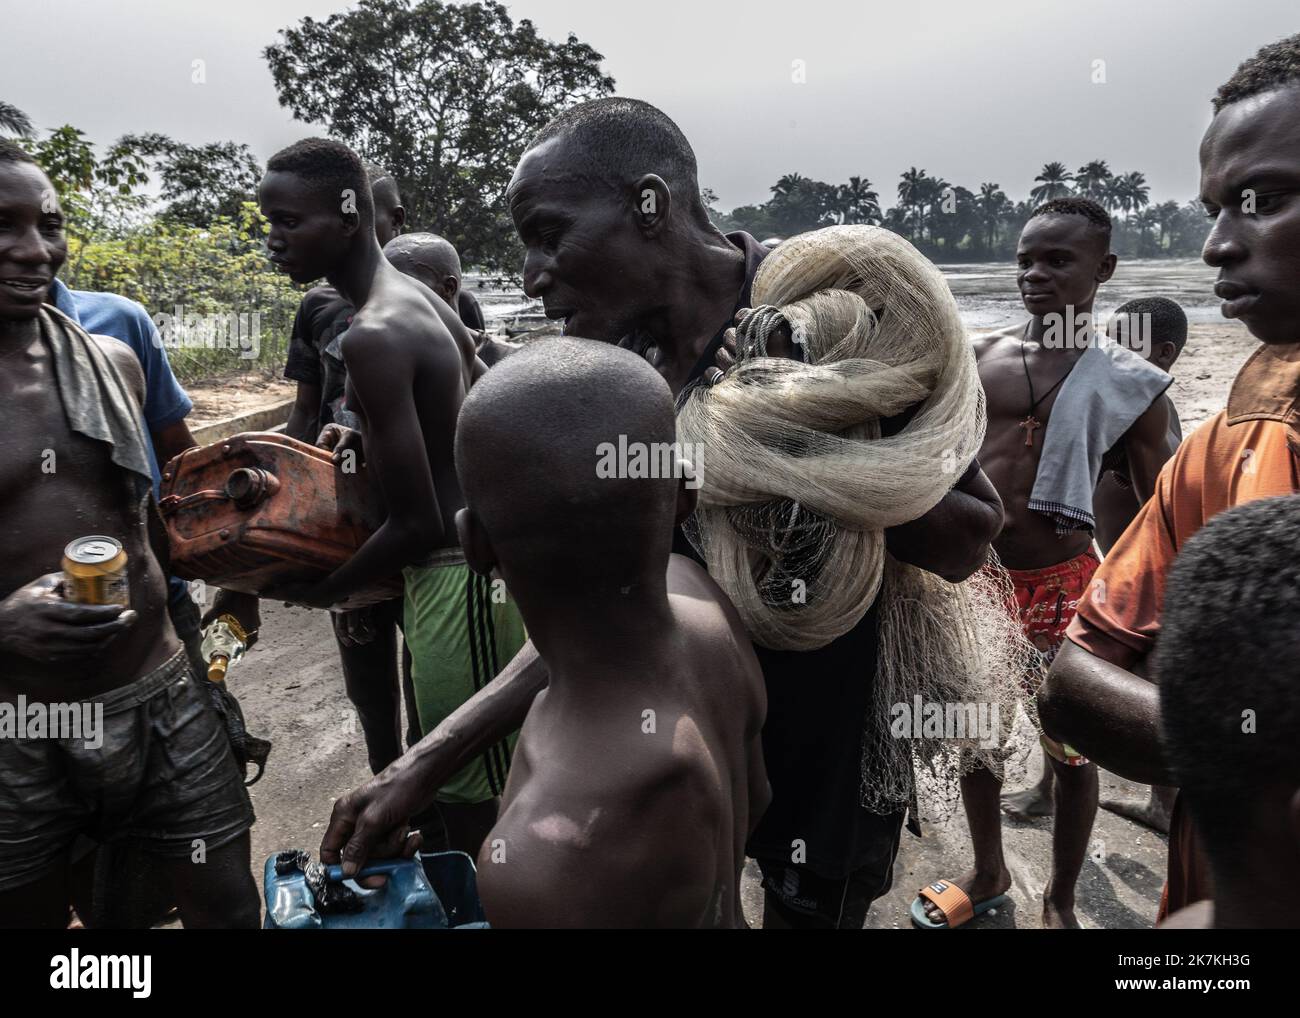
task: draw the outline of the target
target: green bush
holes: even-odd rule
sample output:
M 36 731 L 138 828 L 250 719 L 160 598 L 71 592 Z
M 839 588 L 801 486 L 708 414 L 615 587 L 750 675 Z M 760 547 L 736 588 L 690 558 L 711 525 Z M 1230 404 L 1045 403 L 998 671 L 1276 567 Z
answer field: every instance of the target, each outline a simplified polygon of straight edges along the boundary
M 237 218 L 218 216 L 206 227 L 189 226 L 163 218 L 153 218 L 113 235 L 88 238 L 69 236 L 69 258 L 60 278 L 72 289 L 114 292 L 140 302 L 160 327 L 174 372 L 183 384 L 252 370 L 277 376 L 283 368 L 288 338 L 302 291 L 268 264 L 263 244 L 267 226 L 255 204 L 245 202 Z M 167 329 L 167 322 L 176 319 L 178 307 L 185 316 L 210 316 L 207 325 L 241 322 L 244 338 L 214 329 Z

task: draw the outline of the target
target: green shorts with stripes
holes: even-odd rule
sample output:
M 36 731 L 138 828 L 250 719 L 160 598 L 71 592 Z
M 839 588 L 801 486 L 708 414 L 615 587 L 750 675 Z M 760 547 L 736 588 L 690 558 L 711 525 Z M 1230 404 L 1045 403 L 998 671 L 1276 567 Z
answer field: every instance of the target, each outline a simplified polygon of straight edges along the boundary
M 502 584 L 472 572 L 458 550 L 438 552 L 430 564 L 404 568 L 404 636 L 412 657 L 412 679 L 422 735 L 428 733 L 497 675 L 526 642 L 525 626 L 515 603 L 507 598 Z M 438 790 L 437 801 L 447 803 L 479 803 L 502 793 L 517 732 L 490 747 L 476 760 L 467 765 Z

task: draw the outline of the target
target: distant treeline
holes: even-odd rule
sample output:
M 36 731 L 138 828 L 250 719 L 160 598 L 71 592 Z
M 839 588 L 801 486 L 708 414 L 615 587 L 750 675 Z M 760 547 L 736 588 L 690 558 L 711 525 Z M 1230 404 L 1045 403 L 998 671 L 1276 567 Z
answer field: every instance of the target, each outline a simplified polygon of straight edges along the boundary
M 761 239 L 790 236 L 832 224 L 878 224 L 908 238 L 920 251 L 940 262 L 1013 259 L 1019 233 L 1038 204 L 1072 194 L 1091 198 L 1110 211 L 1114 223 L 1113 248 L 1121 257 L 1197 257 L 1210 227 L 1199 201 L 1151 203 L 1145 177 L 1141 172 L 1112 173 L 1105 160 L 1093 160 L 1072 173 L 1060 161 L 1045 164 L 1027 201 L 1013 202 L 995 181 L 982 183 L 976 192 L 912 166 L 900 176 L 894 206 L 883 211 L 878 193 L 869 179 L 853 175 L 846 184 L 831 184 L 792 173 L 781 177 L 770 189 L 772 197 L 764 204 L 740 206 L 725 214 L 716 208 L 716 195 L 707 188 L 701 193 L 713 222 L 723 231 L 744 230 Z

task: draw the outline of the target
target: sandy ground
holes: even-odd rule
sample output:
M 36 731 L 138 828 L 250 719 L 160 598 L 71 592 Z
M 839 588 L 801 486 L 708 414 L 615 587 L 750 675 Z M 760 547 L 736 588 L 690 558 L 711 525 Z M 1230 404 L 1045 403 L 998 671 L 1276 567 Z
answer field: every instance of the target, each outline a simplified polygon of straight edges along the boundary
M 296 383 L 282 378 L 272 378 L 260 372 L 249 372 L 218 380 L 208 381 L 185 386 L 194 404 L 194 409 L 186 420 L 191 429 L 209 423 L 293 398 L 296 391 Z
M 333 636 L 326 613 L 265 603 L 261 641 L 231 673 L 230 683 L 240 698 L 251 729 L 275 742 L 266 775 L 251 791 L 259 819 L 253 831 L 254 871 L 260 887 L 262 863 L 272 852 L 296 846 L 317 850 L 335 796 L 369 777 L 362 737 L 344 693 Z M 1098 818 L 1078 891 L 1079 913 L 1085 925 L 1096 928 L 1149 927 L 1153 922 L 1165 869 L 1165 838 L 1102 810 Z M 1256 344 L 1237 322 L 1193 326 L 1171 393 L 1188 431 L 1224 406 L 1232 377 Z M 965 817 L 958 814 L 942 825 L 926 825 L 923 839 L 904 833 L 895 868 L 893 891 L 877 902 L 868 919 L 868 927 L 910 929 L 907 910 L 917 887 L 938 877 L 959 875 L 971 865 Z M 1007 819 L 1003 826 L 1008 865 L 1014 877 L 1010 906 L 976 925 L 981 928 L 1037 928 L 1040 924 L 1040 897 L 1050 858 L 1051 821 L 1017 823 Z M 1036 780 L 1041 764 L 1029 728 L 1018 728 L 1019 759 L 1011 763 L 1007 788 L 1016 789 Z M 747 868 L 743 891 L 747 914 L 756 926 L 761 915 L 761 894 L 752 862 Z M 1103 772 L 1102 795 L 1142 796 L 1146 791 Z

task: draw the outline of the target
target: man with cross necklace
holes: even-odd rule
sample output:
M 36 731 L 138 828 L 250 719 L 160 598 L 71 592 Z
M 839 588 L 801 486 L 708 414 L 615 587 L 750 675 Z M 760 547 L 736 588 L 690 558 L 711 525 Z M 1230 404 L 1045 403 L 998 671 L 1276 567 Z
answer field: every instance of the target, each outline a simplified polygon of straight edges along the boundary
M 987 399 L 988 429 L 979 459 L 1005 506 L 1005 526 L 993 545 L 1015 588 L 1017 618 L 1041 657 L 1041 669 L 1024 678 L 1027 694 L 1035 693 L 1098 563 L 1088 528 L 1060 534 L 1053 517 L 1029 507 L 1053 410 L 1067 379 L 1092 337 L 1091 315 L 1098 287 L 1112 276 L 1118 259 L 1110 250 L 1111 223 L 1105 209 L 1086 199 L 1068 198 L 1041 205 L 1027 223 L 1017 243 L 1018 287 L 1031 320 L 975 339 L 975 351 Z M 1044 738 L 1045 761 L 1056 773 L 1052 872 L 1043 896 L 1042 924 L 1046 927 L 1076 926 L 1073 890 L 1084 859 L 1097 805 L 1098 783 L 1096 767 L 1067 747 Z M 1002 853 L 1000 826 L 1001 780 L 985 770 L 963 778 L 963 798 L 974 845 L 975 865 L 967 874 L 943 881 L 968 895 L 974 911 L 1006 892 L 1012 883 Z M 1169 402 L 1162 394 L 1140 415 L 1111 452 L 1126 455 L 1136 495 L 1143 503 L 1151 495 L 1158 472 L 1172 452 L 1167 443 Z M 947 923 L 943 911 L 927 900 L 924 905 L 927 920 L 937 924 Z M 1009 796 L 1004 808 L 1016 812 L 1015 796 Z

